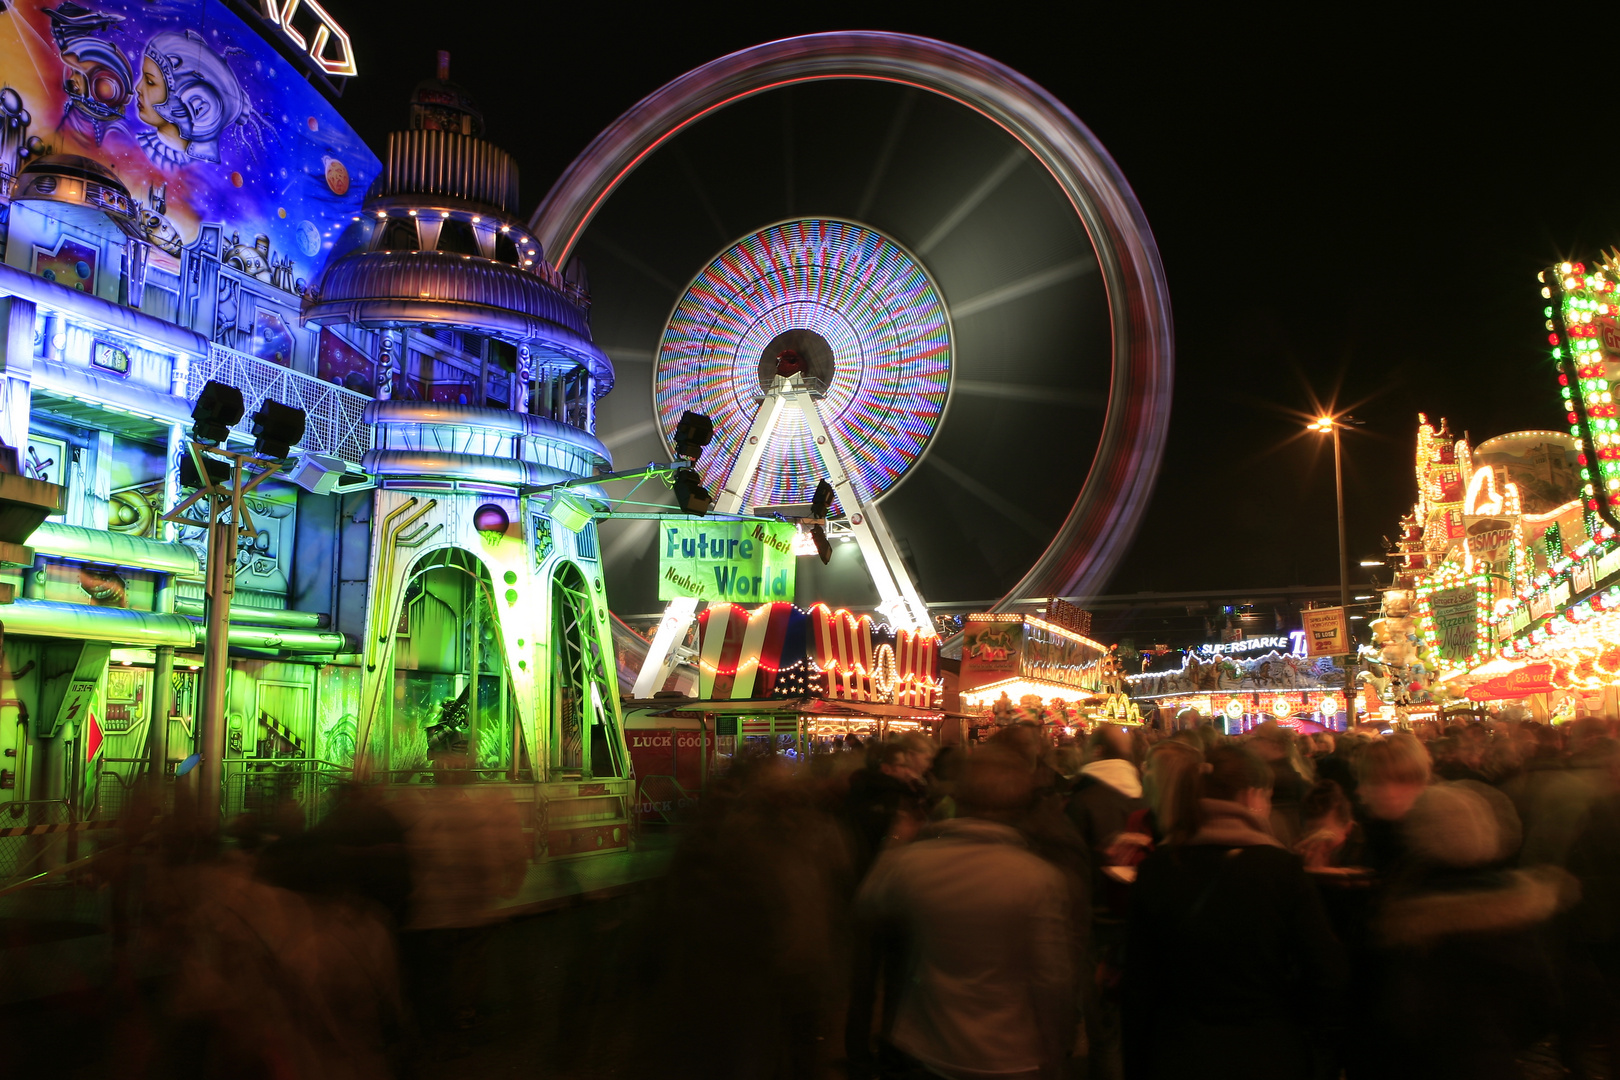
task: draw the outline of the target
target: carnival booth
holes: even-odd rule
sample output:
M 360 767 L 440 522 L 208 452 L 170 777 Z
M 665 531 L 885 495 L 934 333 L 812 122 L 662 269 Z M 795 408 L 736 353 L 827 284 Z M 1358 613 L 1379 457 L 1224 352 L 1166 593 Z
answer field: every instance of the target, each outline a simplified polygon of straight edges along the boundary
M 1401 523 L 1400 538 L 1390 556 L 1395 575 L 1373 628 L 1383 668 L 1375 682 L 1382 718 L 1392 724 L 1469 712 L 1556 722 L 1586 716 L 1620 717 L 1620 545 L 1615 518 L 1620 512 L 1620 442 L 1609 380 L 1620 353 L 1620 328 L 1610 316 L 1617 268 L 1566 264 L 1542 275 L 1563 331 L 1552 334 L 1570 430 L 1516 432 L 1473 445 L 1419 415 L 1416 463 L 1419 500 Z M 1585 494 L 1601 479 L 1605 495 Z
M 699 615 L 699 697 L 627 703 L 626 726 L 641 820 L 660 821 L 695 801 L 710 775 L 739 753 L 752 748 L 796 759 L 841 748 L 848 734 L 866 740 L 914 730 L 938 737 L 944 719 L 938 636 L 893 629 L 874 620 L 818 604 L 807 610 L 779 601 L 750 609 L 734 604 L 713 604 Z
M 681 812 L 694 804 L 716 766 L 716 725 L 711 715 L 703 713 L 686 714 L 672 707 L 684 704 L 693 699 L 678 698 L 624 703 L 625 730 L 635 784 L 634 804 L 637 817 L 644 823 L 670 822 Z
M 1066 625 L 1033 614 L 995 613 L 968 615 L 963 629 L 960 686 L 963 710 L 971 715 L 972 737 L 985 738 L 997 728 L 1019 722 L 1037 723 L 1052 737 L 1088 730 L 1096 722 L 1140 723 L 1140 713 L 1119 695 L 1118 665 L 1109 649 L 1088 637 L 1078 626 L 1089 622 L 1086 613 L 1052 602 L 1047 613 L 1070 624 Z
M 1237 734 L 1268 722 L 1304 733 L 1322 730 L 1343 731 L 1348 720 L 1344 691 L 1344 669 L 1327 657 L 1307 658 L 1303 631 L 1197 645 L 1179 655 L 1170 652 L 1159 658 L 1158 669 L 1126 677 L 1131 696 L 1142 708 L 1158 708 L 1167 728 L 1176 729 L 1212 720 L 1227 734 Z

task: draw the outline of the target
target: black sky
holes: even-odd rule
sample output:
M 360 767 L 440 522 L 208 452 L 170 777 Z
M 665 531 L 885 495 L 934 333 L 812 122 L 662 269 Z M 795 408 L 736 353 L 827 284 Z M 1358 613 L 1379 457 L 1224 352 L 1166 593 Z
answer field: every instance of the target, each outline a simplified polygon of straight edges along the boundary
M 1145 209 L 1166 266 L 1177 329 L 1177 385 L 1172 431 L 1150 513 L 1109 591 L 1218 589 L 1329 583 L 1338 577 L 1331 458 L 1299 433 L 1314 400 L 1349 402 L 1366 426 L 1345 439 L 1351 561 L 1376 553 L 1414 497 L 1412 450 L 1417 412 L 1444 417 L 1476 438 L 1561 423 L 1534 273 L 1549 262 L 1620 243 L 1620 144 L 1603 126 L 1606 80 L 1597 54 L 1582 62 L 1550 44 L 1551 27 L 1485 19 L 1478 9 L 1420 26 L 1408 16 L 1372 16 L 1335 6 L 1309 16 L 1180 15 L 1158 4 L 1119 10 L 1073 5 L 910 6 L 817 4 L 635 7 L 621 4 L 452 5 L 328 0 L 354 40 L 361 73 L 338 106 L 374 146 L 403 122 L 409 87 L 431 73 L 436 48 L 453 52 L 452 76 L 479 97 L 490 137 L 519 158 L 526 209 L 597 132 L 643 95 L 706 60 L 765 40 L 818 30 L 881 29 L 929 35 L 980 51 L 1021 71 L 1060 97 L 1112 152 Z

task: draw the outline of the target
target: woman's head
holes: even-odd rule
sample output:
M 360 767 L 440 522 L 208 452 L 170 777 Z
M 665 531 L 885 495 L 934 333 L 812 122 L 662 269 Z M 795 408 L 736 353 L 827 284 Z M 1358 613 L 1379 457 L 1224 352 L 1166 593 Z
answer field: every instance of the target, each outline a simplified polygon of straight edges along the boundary
M 1157 744 L 1148 755 L 1143 772 L 1144 793 L 1156 820 L 1162 828 L 1166 828 L 1177 819 L 1177 808 L 1181 799 L 1186 797 L 1186 780 L 1189 774 L 1196 777 L 1205 759 L 1201 751 L 1185 742 L 1173 740 Z
M 1397 733 L 1385 739 L 1369 743 L 1362 751 L 1357 761 L 1358 794 L 1372 816 L 1384 820 L 1398 820 L 1405 816 L 1430 781 L 1430 759 L 1423 745 L 1410 734 Z
M 1268 766 L 1246 746 L 1229 742 L 1212 748 L 1199 766 L 1181 770 L 1175 791 L 1169 834 L 1174 842 L 1185 842 L 1197 832 L 1205 816 L 1201 800 L 1216 800 L 1238 804 L 1260 817 L 1268 816 L 1273 775 Z

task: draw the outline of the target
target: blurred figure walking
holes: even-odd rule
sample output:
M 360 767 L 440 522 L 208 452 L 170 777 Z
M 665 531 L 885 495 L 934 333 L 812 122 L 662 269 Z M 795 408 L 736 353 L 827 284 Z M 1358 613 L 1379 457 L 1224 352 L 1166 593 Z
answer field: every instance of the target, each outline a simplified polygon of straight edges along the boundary
M 1199 1077 L 1205 1080 L 1310 1080 L 1323 1074 L 1344 979 L 1344 958 L 1299 856 L 1285 850 L 1269 831 L 1271 769 L 1246 747 L 1214 747 L 1203 769 L 1186 773 L 1189 788 L 1167 844 L 1142 863 L 1131 901 L 1125 982 L 1125 1067 L 1129 1080 Z
M 920 1076 L 936 1075 L 951 1080 L 1058 1080 L 1063 1074 L 1074 1032 L 1071 944 L 1067 890 L 1060 872 L 1031 852 L 1013 823 L 1028 809 L 1034 795 L 1030 765 L 1010 751 L 990 746 L 971 756 L 956 789 L 959 817 L 929 825 L 914 843 L 884 852 L 858 896 L 858 907 L 870 922 L 889 931 L 885 938 L 904 942 L 903 976 L 892 1021 L 886 1018 L 884 1035 Z

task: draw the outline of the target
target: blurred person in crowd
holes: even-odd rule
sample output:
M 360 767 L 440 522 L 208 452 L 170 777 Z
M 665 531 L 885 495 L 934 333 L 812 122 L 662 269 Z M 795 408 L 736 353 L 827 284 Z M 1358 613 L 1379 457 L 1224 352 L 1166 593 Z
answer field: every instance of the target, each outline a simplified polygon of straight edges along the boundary
M 849 911 L 855 880 L 846 836 L 817 789 L 778 755 L 746 755 L 713 781 L 682 831 L 667 874 L 649 885 L 629 922 L 583 962 L 570 988 L 554 1060 L 543 1063 L 563 1076 L 603 1076 L 603 1047 L 624 1044 L 625 1076 L 681 1080 L 804 1080 L 824 1074 L 850 970 Z M 707 1023 L 702 1010 L 712 1002 L 739 1002 L 747 1017 L 742 1022 Z M 716 912 L 756 912 L 748 921 L 717 934 L 703 928 L 715 926 Z
M 845 805 L 845 818 L 850 831 L 858 875 L 863 874 L 871 866 L 886 843 L 910 838 L 924 819 L 925 789 L 921 774 L 917 769 L 918 759 L 906 743 L 894 739 L 871 743 L 868 749 L 866 766 L 851 775 Z
M 1197 770 L 1202 766 L 1204 755 L 1198 744 L 1178 739 L 1156 744 L 1148 755 L 1143 775 L 1143 793 L 1147 804 L 1141 828 L 1135 831 L 1143 831 L 1161 843 L 1167 835 L 1172 822 L 1177 819 L 1177 796 L 1187 790 L 1184 774 L 1190 770 Z
M 884 1025 L 886 1039 L 919 1073 L 957 1080 L 1000 1078 L 1059 1080 L 1073 1044 L 1072 951 L 1067 891 L 1060 872 L 1032 853 L 1013 823 L 1028 810 L 1034 797 L 1033 768 L 1014 750 L 993 744 L 970 756 L 958 784 L 959 818 L 930 825 L 914 843 L 887 850 L 862 887 L 857 906 L 870 922 L 893 929 L 893 939 L 903 943 L 904 970 L 893 1015 Z
M 1500 869 L 1506 848 L 1498 816 L 1487 798 L 1468 784 L 1442 783 L 1424 789 L 1403 817 L 1406 854 L 1405 874 L 1391 885 L 1376 922 L 1375 937 L 1383 952 L 1384 984 L 1380 1014 L 1388 1021 L 1391 1043 L 1367 1074 L 1395 1078 L 1455 1078 L 1459 1080 L 1509 1080 L 1523 1075 L 1514 1057 L 1545 1034 L 1556 1023 L 1558 985 L 1539 931 L 1574 895 L 1573 883 L 1558 870 L 1510 871 Z
M 1524 843 L 1520 858 L 1525 865 L 1562 866 L 1593 801 L 1603 792 L 1607 781 L 1606 763 L 1602 752 L 1593 753 L 1606 739 L 1605 724 L 1593 718 L 1582 718 L 1559 729 L 1550 726 L 1526 724 L 1534 732 L 1534 754 L 1527 759 L 1520 774 L 1500 784 L 1502 791 L 1510 797 L 1524 825 Z
M 1083 998 L 1091 1073 L 1097 1077 L 1117 1078 L 1121 1068 L 1119 977 L 1125 961 L 1124 914 L 1136 866 L 1151 841 L 1140 816 L 1148 807 L 1137 766 L 1130 760 L 1131 739 L 1118 725 L 1104 724 L 1093 730 L 1088 741 L 1089 757 L 1068 800 L 1067 812 L 1088 857 L 1091 906 L 1091 961 L 1095 966 L 1092 984 Z
M 1399 824 L 1429 784 L 1431 773 L 1430 759 L 1422 744 L 1409 733 L 1397 733 L 1385 738 L 1370 741 L 1362 749 L 1357 761 L 1357 793 L 1363 812 L 1361 818 L 1365 839 L 1364 857 L 1369 867 L 1380 874 L 1391 874 L 1398 870 L 1403 860 L 1405 846 Z
M 1051 763 L 1053 749 L 1040 727 L 1032 723 L 1020 721 L 1003 727 L 992 736 L 991 743 L 1005 747 L 1029 762 L 1032 773 L 1032 780 L 1037 797 L 1043 797 L 1058 791 L 1059 775 Z
M 1318 779 L 1335 781 L 1353 806 L 1356 800 L 1356 783 L 1354 759 L 1361 742 L 1361 737 L 1349 734 L 1338 736 L 1330 732 L 1321 732 L 1314 737 L 1315 749 L 1311 762 Z
M 1282 847 L 1269 830 L 1269 794 L 1274 770 L 1244 745 L 1211 749 L 1205 768 L 1184 774 L 1187 788 L 1169 842 L 1141 865 L 1131 902 L 1125 986 L 1125 1064 L 1129 1080 L 1196 1077 L 1212 1080 L 1310 1080 L 1324 1074 L 1344 981 L 1344 958 L 1300 858 Z
M 1578 1076 L 1589 1075 L 1581 1071 L 1588 1051 L 1601 1047 L 1611 1077 L 1620 1077 L 1620 754 L 1611 746 L 1607 761 L 1605 790 L 1590 805 L 1585 821 L 1570 848 L 1567 869 L 1579 882 L 1580 898 L 1566 920 L 1563 964 L 1564 998 L 1576 1015 L 1571 1017 L 1571 1051 L 1564 1060 Z
M 956 816 L 955 789 L 966 760 L 966 751 L 958 746 L 943 746 L 935 755 L 927 778 L 927 806 L 930 819 L 939 820 Z
M 1298 746 L 1299 741 L 1293 732 L 1282 729 L 1275 721 L 1268 721 L 1252 730 L 1248 739 L 1251 750 L 1267 763 L 1273 775 L 1271 810 L 1273 832 L 1285 846 L 1291 846 L 1300 835 L 1302 801 L 1314 778 L 1309 765 L 1305 763 Z
M 1071 736 L 1062 736 L 1052 757 L 1052 765 L 1064 784 L 1071 787 L 1077 779 L 1084 761 L 1084 753 L 1076 740 Z
M 1309 870 L 1330 870 L 1356 867 L 1360 853 L 1359 831 L 1350 802 L 1336 781 L 1320 779 L 1307 793 L 1301 804 L 1302 836 L 1295 846 Z
M 1132 744 L 1127 733 L 1116 725 L 1105 724 L 1098 727 L 1090 736 L 1089 759 L 1081 768 L 1078 781 L 1069 799 L 1068 812 L 1092 854 L 1094 865 L 1100 868 L 1110 862 L 1110 850 L 1119 836 L 1126 832 L 1131 814 L 1147 808 L 1139 769 L 1131 760 Z

